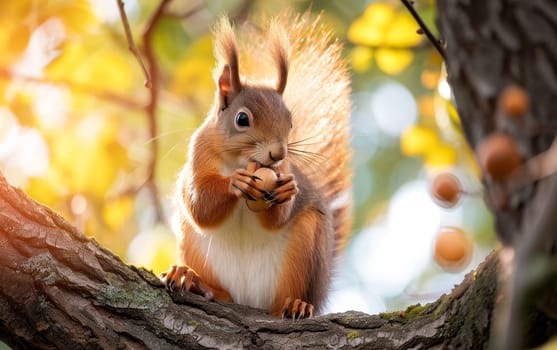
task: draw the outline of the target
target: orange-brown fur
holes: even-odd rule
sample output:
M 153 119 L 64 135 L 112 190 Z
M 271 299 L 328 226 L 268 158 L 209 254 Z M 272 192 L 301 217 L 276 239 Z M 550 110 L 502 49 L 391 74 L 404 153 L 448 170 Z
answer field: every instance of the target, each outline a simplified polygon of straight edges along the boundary
M 217 298 L 234 301 L 233 294 L 223 286 L 222 262 L 216 265 L 208 256 L 219 257 L 219 252 L 209 251 L 233 242 L 225 227 L 254 230 L 261 228 L 261 235 L 278 235 L 276 239 L 271 236 L 262 237 L 262 241 L 252 247 L 265 248 L 267 240 L 280 249 L 273 258 L 280 262 L 279 271 L 271 280 L 275 288 L 268 306 L 270 314 L 281 315 L 286 298 L 300 299 L 312 304 L 318 312 L 323 306 L 336 254 L 343 246 L 350 229 L 350 175 L 347 165 L 350 156 L 348 135 L 349 101 L 349 80 L 341 55 L 341 46 L 330 38 L 330 32 L 317 20 L 285 12 L 267 24 L 264 33 L 247 30 L 247 46 L 238 47 L 235 34 L 226 19 L 221 20 L 216 30 L 215 50 L 218 64 L 215 73 L 217 92 L 213 109 L 192 138 L 188 162 L 179 180 L 178 202 L 180 206 L 181 231 L 179 249 L 181 264 L 185 264 L 197 272 L 203 282 Z M 282 176 L 283 183 L 277 185 L 273 206 L 256 214 L 246 210 L 244 200 L 263 196 L 257 189 L 257 180 L 251 179 L 245 170 L 249 162 L 271 167 Z M 242 111 L 250 118 L 246 130 L 236 120 Z M 180 282 L 180 276 L 166 276 L 165 283 Z M 248 81 L 246 77 L 273 80 L 269 83 Z M 247 222 L 229 222 L 236 216 Z M 212 248 L 213 237 L 220 245 Z M 271 264 L 267 271 L 275 271 Z

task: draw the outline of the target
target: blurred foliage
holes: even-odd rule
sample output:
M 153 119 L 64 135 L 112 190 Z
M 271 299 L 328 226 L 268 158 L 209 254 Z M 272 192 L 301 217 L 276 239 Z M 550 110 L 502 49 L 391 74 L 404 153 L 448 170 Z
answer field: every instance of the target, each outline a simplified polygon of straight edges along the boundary
M 138 63 L 128 49 L 115 0 L 20 0 L 0 2 L 0 158 L 0 168 L 9 181 L 22 188 L 34 198 L 57 211 L 82 230 L 125 259 L 160 272 L 175 260 L 173 235 L 167 225 L 157 222 L 152 199 L 143 185 L 149 172 L 148 163 L 153 142 L 159 142 L 155 179 L 168 220 L 171 215 L 171 198 L 175 179 L 186 158 L 189 137 L 209 110 L 214 91 L 211 25 L 219 14 L 228 13 L 237 20 L 256 13 L 274 14 L 286 5 L 301 11 L 321 12 L 343 41 L 353 74 L 354 116 L 355 234 L 376 224 L 386 213 L 391 196 L 405 183 L 418 178 L 427 179 L 433 173 L 449 169 L 459 174 L 473 190 L 479 188 L 476 167 L 461 135 L 457 116 L 449 94 L 443 94 L 442 61 L 423 36 L 416 34 L 417 24 L 397 1 L 286 1 L 241 1 L 173 2 L 155 28 L 153 43 L 160 71 L 161 89 L 156 111 L 157 135 L 149 135 L 146 109 L 150 93 L 143 85 L 144 77 Z M 143 47 L 141 35 L 158 3 L 150 0 L 126 0 L 126 9 L 137 45 Z M 410 113 L 402 113 L 402 120 L 383 114 L 374 99 L 387 84 L 406 96 Z M 489 214 L 484 209 L 472 212 L 467 229 L 479 245 L 487 249 L 493 245 Z M 424 0 L 416 5 L 426 22 L 433 28 L 434 7 L 431 0 Z M 427 278 L 440 272 L 429 266 L 423 274 Z M 396 111 L 399 106 L 396 100 L 385 108 Z

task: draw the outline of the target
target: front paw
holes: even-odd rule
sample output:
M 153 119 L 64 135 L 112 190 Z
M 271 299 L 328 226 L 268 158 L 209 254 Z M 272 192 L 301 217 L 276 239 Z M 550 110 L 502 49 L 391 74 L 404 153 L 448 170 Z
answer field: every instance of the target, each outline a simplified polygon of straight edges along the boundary
M 276 204 L 281 204 L 286 202 L 292 200 L 294 196 L 298 193 L 298 186 L 293 174 L 278 174 L 278 176 L 276 184 L 277 186 L 271 194 L 272 196 L 271 201 Z
M 309 318 L 313 317 L 314 306 L 311 304 L 301 300 L 302 299 L 295 299 L 288 297 L 285 301 L 282 308 L 281 317 L 284 318 L 291 318 L 296 320 L 305 318 Z
M 232 193 L 238 197 L 242 197 L 248 200 L 252 201 L 256 201 L 264 197 L 264 191 L 258 187 L 257 183 L 263 180 L 251 172 L 245 169 L 237 169 L 231 176 L 230 181 L 230 185 L 229 189 Z
M 173 264 L 168 271 L 160 274 L 159 277 L 161 281 L 170 292 L 177 290 L 184 291 L 188 291 L 202 296 L 209 300 L 213 300 L 214 298 L 213 294 L 209 288 L 203 283 L 199 275 L 194 270 L 187 266 L 183 265 L 179 266 Z

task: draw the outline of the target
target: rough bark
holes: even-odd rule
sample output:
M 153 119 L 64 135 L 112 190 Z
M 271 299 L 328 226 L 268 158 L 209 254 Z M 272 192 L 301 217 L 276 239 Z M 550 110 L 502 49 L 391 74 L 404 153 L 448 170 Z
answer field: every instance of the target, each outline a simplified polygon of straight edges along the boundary
M 437 2 L 439 12 L 438 25 L 447 47 L 447 71 L 464 132 L 472 149 L 476 149 L 488 134 L 499 131 L 512 136 L 526 161 L 547 150 L 555 140 L 557 129 L 557 116 L 555 106 L 557 92 L 557 3 L 543 0 L 516 1 L 512 0 L 441 0 Z M 507 350 L 540 344 L 547 337 L 534 332 L 532 315 L 540 315 L 537 310 L 557 319 L 557 264 L 555 258 L 557 239 L 557 173 L 540 179 L 527 173 L 506 183 L 484 177 L 486 203 L 491 206 L 495 216 L 497 233 L 501 241 L 513 250 L 515 258 L 509 265 L 510 277 L 504 291 L 504 308 L 497 327 L 503 341 L 495 345 Z M 499 95 L 509 85 L 520 86 L 529 96 L 530 104 L 526 114 L 517 119 L 509 118 L 502 113 Z M 548 330 L 554 321 L 542 317 L 540 329 Z
M 426 306 L 412 306 L 404 312 L 371 316 L 356 311 L 321 316 L 297 322 L 269 317 L 264 311 L 227 303 L 210 302 L 190 293 L 170 295 L 152 273 L 123 263 L 120 259 L 78 231 L 57 214 L 27 197 L 23 192 L 10 186 L 0 174 L 0 339 L 16 349 L 41 348 L 47 349 L 112 348 L 132 349 L 225 348 L 290 348 L 319 347 L 381 349 L 455 348 L 468 349 L 481 348 L 488 338 L 496 281 L 497 259 L 493 255 L 475 272 L 468 275 L 463 283 L 451 293 Z
M 557 30 L 557 3 L 540 0 L 519 1 L 507 0 L 485 1 L 481 0 L 451 1 L 443 0 L 438 2 L 439 18 L 439 27 L 447 47 L 447 68 L 449 81 L 453 92 L 464 132 L 471 147 L 475 149 L 486 136 L 496 130 L 501 130 L 515 137 L 526 159 L 548 149 L 554 139 L 557 128 L 557 118 L 554 107 L 557 96 L 557 42 L 555 34 Z M 518 188 L 511 194 L 510 205 L 502 207 L 496 205 L 492 207 L 496 217 L 497 230 L 503 243 L 512 244 L 533 224 L 528 221 L 530 211 L 531 201 L 537 193 L 550 194 L 557 177 L 551 177 L 537 184 Z M 530 109 L 522 119 L 513 121 L 502 116 L 498 108 L 498 98 L 506 86 L 513 85 L 521 86 L 531 98 Z M 486 180 L 486 189 L 492 189 L 496 184 Z M 487 203 L 494 202 L 488 194 Z

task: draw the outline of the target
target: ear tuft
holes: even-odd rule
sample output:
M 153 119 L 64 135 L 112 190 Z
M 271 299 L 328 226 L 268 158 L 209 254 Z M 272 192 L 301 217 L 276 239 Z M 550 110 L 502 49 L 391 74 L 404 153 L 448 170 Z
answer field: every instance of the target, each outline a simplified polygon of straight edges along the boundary
M 288 72 L 289 68 L 290 44 L 285 28 L 280 25 L 277 20 L 272 20 L 269 29 L 270 40 L 272 47 L 272 52 L 273 58 L 277 66 L 278 76 L 276 90 L 279 94 L 283 94 L 287 83 Z
M 238 57 L 235 33 L 227 17 L 225 16 L 220 18 L 215 27 L 215 53 L 217 61 L 217 70 L 216 74 L 220 74 L 216 78 L 221 95 L 226 96 L 232 92 L 238 92 L 243 88 L 240 81 Z

